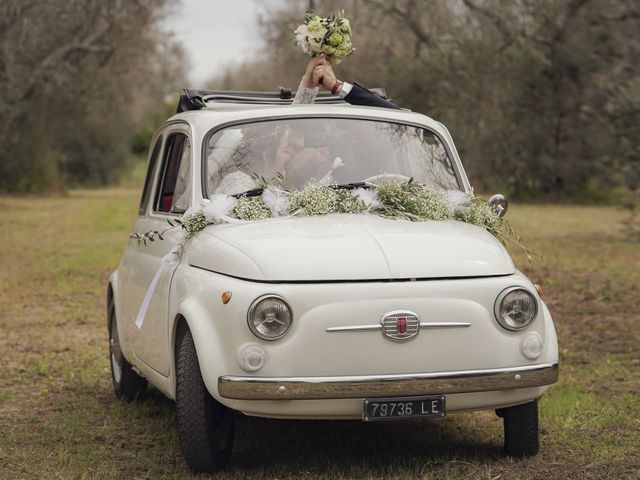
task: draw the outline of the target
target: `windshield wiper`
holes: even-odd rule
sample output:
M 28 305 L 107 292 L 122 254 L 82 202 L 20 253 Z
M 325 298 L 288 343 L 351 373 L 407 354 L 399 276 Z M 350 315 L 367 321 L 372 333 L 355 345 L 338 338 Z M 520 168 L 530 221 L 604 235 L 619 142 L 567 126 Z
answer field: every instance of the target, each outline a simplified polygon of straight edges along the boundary
M 352 190 L 358 188 L 363 188 L 368 189 L 372 187 L 372 184 L 365 182 L 353 182 L 355 183 L 337 184 L 331 184 L 326 186 L 336 189 L 341 189 Z M 264 191 L 264 187 L 259 187 L 247 191 L 231 195 L 231 197 L 237 198 L 244 197 L 253 197 L 261 195 Z
M 258 187 L 247 191 L 231 195 L 231 197 L 237 198 L 244 197 L 253 197 L 261 195 L 263 193 L 264 189 L 263 187 Z
M 365 182 L 353 182 L 355 183 L 338 184 L 328 185 L 329 187 L 337 189 L 345 189 L 350 190 L 358 188 L 371 188 L 371 184 L 369 184 Z

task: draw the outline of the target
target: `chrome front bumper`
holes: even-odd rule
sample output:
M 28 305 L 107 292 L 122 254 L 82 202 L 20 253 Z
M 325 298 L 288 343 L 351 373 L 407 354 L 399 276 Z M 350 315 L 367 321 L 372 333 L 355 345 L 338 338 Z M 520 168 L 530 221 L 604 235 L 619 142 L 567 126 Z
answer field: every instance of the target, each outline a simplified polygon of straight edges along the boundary
M 317 377 L 266 377 L 220 376 L 218 380 L 218 392 L 223 398 L 245 400 L 291 400 L 410 396 L 467 393 L 506 390 L 549 385 L 557 381 L 559 373 L 558 363 L 498 369 L 491 369 L 414 374 Z

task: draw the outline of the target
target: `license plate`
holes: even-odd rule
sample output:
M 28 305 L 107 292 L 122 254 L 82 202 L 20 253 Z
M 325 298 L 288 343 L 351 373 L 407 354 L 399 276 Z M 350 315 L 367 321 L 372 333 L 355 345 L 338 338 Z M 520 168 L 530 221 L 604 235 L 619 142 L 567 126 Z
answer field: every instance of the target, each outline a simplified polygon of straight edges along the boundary
M 416 397 L 376 398 L 364 399 L 363 404 L 363 421 L 369 421 L 392 420 L 402 419 L 432 417 L 441 418 L 446 415 L 445 402 L 445 396 L 434 396 L 430 397 Z

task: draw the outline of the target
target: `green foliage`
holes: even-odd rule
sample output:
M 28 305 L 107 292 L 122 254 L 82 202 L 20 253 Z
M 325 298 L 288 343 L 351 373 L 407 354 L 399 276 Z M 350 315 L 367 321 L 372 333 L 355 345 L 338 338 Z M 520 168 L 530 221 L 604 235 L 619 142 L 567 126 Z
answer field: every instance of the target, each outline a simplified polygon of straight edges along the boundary
M 130 148 L 133 153 L 137 155 L 145 155 L 148 151 L 151 140 L 156 130 L 164 121 L 175 113 L 178 100 L 177 96 L 167 101 L 159 108 L 154 107 L 148 110 L 140 119 L 136 125 L 135 131 L 130 142 Z
M 0 118 L 0 191 L 31 191 L 62 190 L 67 186 L 95 186 L 114 182 L 131 167 L 136 155 L 146 150 L 150 129 L 166 118 L 166 109 L 160 100 L 170 91 L 175 91 L 180 74 L 176 63 L 181 60 L 179 46 L 162 31 L 160 20 L 168 1 L 145 0 L 117 3 L 96 0 L 32 1 L 7 0 L 0 3 L 0 39 L 4 53 L 0 55 Z
M 396 181 L 390 181 L 382 183 L 377 190 L 381 202 L 383 207 L 383 215 L 391 217 L 396 217 L 405 218 L 414 221 L 437 220 L 444 220 L 452 217 L 453 210 L 445 198 L 444 193 L 426 188 L 417 182 L 411 180 L 407 183 Z
M 271 181 L 254 173 L 251 177 L 261 186 L 254 191 L 261 196 L 241 196 L 237 199 L 220 195 L 210 202 L 222 200 L 233 206 L 230 217 L 217 217 L 210 210 L 207 215 L 200 209 L 179 220 L 169 220 L 170 228 L 161 232 L 154 230 L 139 234 L 134 232 L 131 236 L 146 245 L 157 238 L 162 240 L 165 232 L 171 228 L 181 227 L 185 232 L 185 238 L 189 239 L 211 224 L 229 221 L 234 218 L 242 222 L 264 220 L 282 215 L 307 216 L 369 212 L 390 219 L 403 219 L 411 221 L 431 221 L 456 220 L 478 226 L 493 235 L 506 246 L 512 242 L 524 251 L 529 262 L 533 261 L 532 254 L 540 255 L 524 245 L 522 239 L 505 219 L 499 217 L 483 198 L 476 197 L 468 198 L 463 192 L 455 192 L 462 196 L 455 201 L 444 192 L 434 190 L 411 179 L 407 182 L 389 179 L 367 189 L 352 190 L 318 183 L 310 183 L 301 190 L 285 190 L 281 188 L 285 182 L 284 176 L 280 173 Z M 270 203 L 265 203 L 265 195 L 273 193 Z M 281 204 L 274 197 L 279 195 Z
M 253 221 L 266 219 L 272 217 L 272 213 L 265 205 L 261 197 L 240 197 L 233 208 L 233 213 L 236 218 L 247 221 Z
M 629 188 L 629 194 L 623 206 L 629 211 L 629 216 L 625 223 L 626 228 L 629 238 L 636 241 L 640 240 L 640 122 L 640 75 L 615 88 L 614 93 L 607 103 L 607 112 L 611 127 L 612 134 L 615 140 L 612 146 L 610 168 L 621 176 L 621 180 Z
M 300 215 L 304 216 L 311 215 L 324 215 L 337 212 L 338 208 L 338 197 L 335 189 L 329 187 L 324 185 L 316 184 L 310 184 L 302 190 L 291 192 L 290 197 L 290 212 L 294 215 Z
M 174 222 L 182 228 L 185 232 L 185 236 L 187 239 L 191 238 L 196 234 L 205 228 L 208 224 L 203 213 L 200 210 L 189 215 L 182 220 L 174 220 Z M 172 221 L 168 222 L 173 225 Z
M 366 208 L 365 204 L 359 199 L 353 195 L 351 190 L 342 189 L 335 190 L 337 206 L 337 213 L 360 213 L 367 209 Z

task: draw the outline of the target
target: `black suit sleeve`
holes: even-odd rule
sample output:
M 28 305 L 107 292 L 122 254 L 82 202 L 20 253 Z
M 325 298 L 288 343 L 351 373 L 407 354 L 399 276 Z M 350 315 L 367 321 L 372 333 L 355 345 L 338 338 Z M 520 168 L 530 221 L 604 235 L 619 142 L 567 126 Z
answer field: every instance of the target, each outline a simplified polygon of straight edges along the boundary
M 344 97 L 345 101 L 351 104 L 356 105 L 380 107 L 385 108 L 400 109 L 400 107 L 388 100 L 355 83 L 354 83 L 349 93 Z

